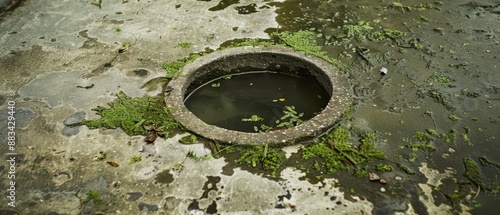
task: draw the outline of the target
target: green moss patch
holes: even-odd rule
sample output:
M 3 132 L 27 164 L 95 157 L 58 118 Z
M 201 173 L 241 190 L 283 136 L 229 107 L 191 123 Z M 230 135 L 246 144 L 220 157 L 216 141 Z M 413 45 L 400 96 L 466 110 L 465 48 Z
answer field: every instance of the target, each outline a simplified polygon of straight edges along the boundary
M 169 132 L 182 127 L 173 118 L 169 110 L 167 109 L 162 95 L 154 96 L 148 96 L 133 98 L 129 97 L 125 93 L 120 91 L 117 95 L 117 99 L 109 103 L 109 107 L 105 107 L 99 106 L 94 109 L 101 118 L 96 120 L 85 120 L 74 125 L 85 125 L 92 129 L 103 128 L 114 129 L 121 128 L 129 135 L 145 135 L 149 132 L 143 127 L 152 125 L 158 128 L 162 127 L 163 131 L 160 132 L 160 136 L 168 136 Z
M 301 51 L 305 53 L 303 54 L 309 55 L 313 55 L 324 60 L 333 64 L 334 65 L 338 66 L 340 65 L 339 61 L 328 56 L 327 52 L 322 49 L 322 46 L 319 45 L 316 40 L 317 35 L 313 31 L 301 30 L 297 32 L 278 32 L 271 35 L 279 38 L 278 44 L 283 44 L 287 46 L 291 47 L 296 51 Z
M 93 191 L 89 191 L 86 193 L 86 197 L 84 203 L 84 204 L 89 202 L 92 201 L 95 203 L 93 204 L 99 205 L 105 202 L 101 199 L 101 194 L 99 192 Z
M 178 60 L 166 63 L 161 64 L 160 66 L 164 68 L 166 71 L 166 77 L 168 78 L 172 78 L 186 65 L 192 62 L 198 58 L 204 55 L 207 52 L 203 52 L 201 53 L 193 53 L 188 56 Z
M 474 184 L 484 190 L 486 189 L 486 186 L 484 182 L 484 176 L 482 175 L 478 165 L 471 159 L 469 158 L 464 158 L 463 162 L 465 167 L 465 171 L 464 176 L 465 176 Z
M 339 170 L 348 170 L 352 165 L 356 169 L 364 168 L 363 166 L 369 161 L 373 159 L 379 159 L 385 157 L 385 154 L 381 151 L 375 148 L 375 143 L 377 139 L 377 133 L 366 133 L 360 135 L 360 144 L 356 149 L 350 142 L 350 132 L 343 127 L 339 126 L 331 132 L 320 141 L 304 148 L 301 152 L 302 159 L 313 159 L 311 158 L 319 159 L 318 165 L 323 168 L 329 173 L 333 173 Z
M 270 171 L 271 175 L 275 175 L 281 167 L 283 163 L 286 159 L 285 154 L 281 149 L 270 146 L 266 144 L 261 145 L 243 146 L 228 146 L 226 152 L 227 153 L 238 153 L 239 157 L 235 162 L 239 164 L 244 164 L 251 167 L 258 167 L 266 171 Z

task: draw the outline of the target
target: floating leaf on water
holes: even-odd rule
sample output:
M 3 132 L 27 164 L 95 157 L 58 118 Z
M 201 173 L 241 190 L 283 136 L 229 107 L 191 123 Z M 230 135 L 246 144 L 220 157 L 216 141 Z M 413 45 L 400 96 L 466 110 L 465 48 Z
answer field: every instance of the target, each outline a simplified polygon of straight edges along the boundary
M 283 98 L 280 98 L 278 100 L 281 102 L 283 102 L 287 99 Z

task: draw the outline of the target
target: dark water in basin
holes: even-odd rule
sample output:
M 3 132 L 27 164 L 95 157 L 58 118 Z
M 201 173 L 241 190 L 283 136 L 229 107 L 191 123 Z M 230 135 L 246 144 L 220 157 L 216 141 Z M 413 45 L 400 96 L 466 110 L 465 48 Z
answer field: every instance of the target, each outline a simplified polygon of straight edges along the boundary
M 274 127 L 278 119 L 282 116 L 286 106 L 294 106 L 298 113 L 304 113 L 302 120 L 306 120 L 311 118 L 326 106 L 330 98 L 329 93 L 312 78 L 297 77 L 286 74 L 266 71 L 258 71 L 235 74 L 215 79 L 198 88 L 186 96 L 185 103 L 186 107 L 198 117 L 209 124 L 228 129 L 246 132 L 255 132 L 254 125 L 259 127 L 263 124 Z M 252 121 L 243 121 L 243 119 L 247 119 L 252 117 L 252 115 L 256 115 L 264 119 L 256 122 Z

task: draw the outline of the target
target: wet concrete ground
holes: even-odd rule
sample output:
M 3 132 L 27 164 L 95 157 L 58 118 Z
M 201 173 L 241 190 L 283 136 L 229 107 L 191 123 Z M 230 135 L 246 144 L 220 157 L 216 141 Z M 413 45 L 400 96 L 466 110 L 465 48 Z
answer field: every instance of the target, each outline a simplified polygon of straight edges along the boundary
M 484 156 L 498 163 L 500 81 L 499 72 L 500 5 L 491 1 L 428 2 L 421 0 L 405 1 L 395 5 L 392 1 L 220 1 L 91 1 L 65 1 L 25 0 L 0 16 L 0 119 L 0 147 L 4 160 L 0 163 L 2 195 L 0 199 L 0 211 L 5 214 L 65 214 L 355 214 L 386 214 L 392 212 L 407 214 L 496 214 L 498 198 L 493 190 L 480 190 L 472 185 L 468 196 L 453 207 L 443 194 L 459 189 L 455 181 L 465 181 L 463 159 L 469 157 L 479 163 L 478 158 Z M 165 75 L 159 64 L 172 61 L 209 48 L 216 49 L 223 42 L 237 38 L 269 38 L 266 29 L 297 30 L 311 29 L 320 35 L 318 41 L 328 41 L 326 36 L 335 34 L 338 26 L 355 23 L 362 20 L 407 32 L 406 37 L 396 41 L 352 41 L 343 45 L 325 44 L 324 48 L 332 57 L 339 58 L 347 65 L 344 70 L 358 99 L 351 119 L 344 122 L 353 132 L 380 131 L 386 141 L 376 146 L 387 153 L 389 159 L 403 162 L 418 174 L 408 175 L 401 170 L 380 174 L 388 180 L 388 185 L 373 184 L 365 178 L 341 174 L 314 184 L 302 179 L 305 173 L 291 167 L 279 172 L 281 180 L 273 180 L 237 167 L 229 174 L 223 174 L 223 167 L 235 162 L 224 158 L 196 161 L 184 158 L 190 150 L 201 156 L 211 152 L 201 144 L 182 145 L 177 142 L 181 135 L 166 140 L 158 139 L 153 146 L 147 145 L 142 137 L 127 135 L 120 130 L 90 130 L 86 127 L 70 128 L 65 123 L 98 118 L 91 109 L 111 101 L 120 90 L 133 97 L 159 92 L 147 92 L 140 87 L 148 80 Z M 414 132 L 434 129 L 439 133 L 446 133 L 451 129 L 455 130 L 456 141 L 453 145 L 437 139 L 431 143 L 438 149 L 431 154 L 404 149 L 405 138 L 412 138 Z M 480 165 L 483 176 L 489 185 L 498 185 L 498 169 Z M 85 202 L 90 191 L 99 194 L 104 203 Z M 106 160 L 120 164 L 117 168 L 97 159 L 101 151 L 107 153 Z M 9 110 L 15 107 L 15 129 L 9 125 Z M 10 127 L 15 130 L 15 148 L 9 148 Z M 424 10 L 410 9 L 422 3 L 430 3 L 431 7 Z M 142 156 L 140 163 L 128 164 L 132 156 Z M 176 45 L 185 42 L 192 43 L 191 47 L 183 49 Z M 388 74 L 382 77 L 379 72 L 382 67 L 388 68 Z M 359 55 L 360 47 L 370 50 Z M 286 151 L 294 151 L 297 146 L 292 146 Z

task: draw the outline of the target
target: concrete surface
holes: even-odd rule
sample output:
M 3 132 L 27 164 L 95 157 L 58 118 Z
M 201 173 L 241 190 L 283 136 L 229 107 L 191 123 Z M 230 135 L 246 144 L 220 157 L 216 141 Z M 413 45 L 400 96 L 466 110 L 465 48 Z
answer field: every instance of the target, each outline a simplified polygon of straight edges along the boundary
M 0 150 L 3 160 L 0 164 L 0 185 L 1 189 L 0 214 L 298 214 L 369 214 L 375 212 L 375 202 L 348 194 L 337 179 L 327 179 L 314 185 L 304 180 L 302 171 L 290 168 L 282 171 L 278 181 L 237 168 L 224 172 L 230 162 L 224 158 L 199 161 L 184 158 L 190 150 L 201 156 L 211 152 L 200 144 L 184 145 L 178 144 L 179 135 L 166 140 L 158 139 L 153 146 L 147 146 L 142 137 L 126 135 L 122 130 L 90 130 L 86 127 L 70 128 L 64 125 L 82 119 L 94 119 L 98 117 L 91 109 L 111 101 L 120 90 L 131 96 L 159 93 L 146 91 L 140 88 L 147 80 L 165 75 L 159 64 L 182 58 L 191 53 L 217 48 L 223 42 L 237 38 L 267 38 L 266 29 L 278 27 L 277 17 L 280 12 L 277 1 L 292 11 L 303 6 L 295 0 L 236 1 L 184 0 L 161 1 L 157 0 L 22 0 L 16 1 L 0 1 L 0 6 L 12 2 L 20 2 L 0 15 Z M 358 8 L 362 16 L 379 15 L 384 25 L 406 29 L 425 39 L 418 42 L 433 49 L 422 50 L 404 49 L 386 51 L 387 44 L 375 44 L 367 56 L 375 66 L 365 70 L 359 62 L 350 70 L 357 88 L 372 92 L 361 104 L 358 113 L 350 123 L 355 127 L 393 132 L 392 143 L 401 143 L 403 131 L 411 137 L 415 127 L 421 130 L 433 125 L 429 118 L 422 118 L 420 106 L 433 108 L 438 124 L 447 128 L 461 129 L 462 123 L 474 129 L 470 136 L 490 145 L 473 149 L 480 155 L 499 149 L 490 146 L 498 133 L 499 112 L 491 112 L 499 107 L 498 72 L 498 48 L 487 35 L 496 35 L 499 5 L 461 1 L 459 6 L 448 2 L 436 4 L 444 9 L 424 12 L 437 21 L 428 23 L 412 20 L 398 23 L 409 15 L 405 9 L 390 7 L 392 2 L 375 2 L 384 6 L 371 10 L 361 10 L 374 2 L 364 1 L 338 1 L 344 4 L 337 13 L 324 6 L 315 12 L 304 6 L 304 17 L 313 12 L 332 13 L 330 19 L 317 20 L 329 28 L 351 12 L 344 8 Z M 391 206 L 404 214 L 416 214 L 416 209 L 431 214 L 453 213 L 449 204 L 438 204 L 435 190 L 445 180 L 461 174 L 464 170 L 446 169 L 450 166 L 462 166 L 459 155 L 473 153 L 466 144 L 445 147 L 449 159 L 445 158 L 440 171 L 433 162 L 418 161 L 420 182 L 403 179 L 402 184 L 418 184 L 417 189 L 410 192 Z M 459 111 L 450 112 L 428 98 L 416 98 L 414 83 L 423 83 L 425 76 L 436 72 L 452 73 L 459 78 L 452 84 L 467 86 L 489 95 L 478 98 L 449 96 Z M 450 121 L 447 116 L 473 110 L 479 114 L 485 134 L 472 135 L 479 125 Z M 15 107 L 15 148 L 9 149 L 9 108 Z M 390 195 L 379 192 L 382 185 L 359 185 L 360 189 L 373 190 L 376 198 L 392 200 Z M 255 3 L 259 12 L 240 15 L 235 7 Z M 89 191 L 99 192 L 104 204 L 84 203 Z M 118 168 L 96 160 L 101 152 L 107 153 L 107 160 L 118 163 Z M 383 65 L 389 69 L 389 79 L 382 80 L 378 71 Z M 495 202 L 481 193 L 480 200 L 490 203 L 489 211 L 495 211 Z M 191 42 L 193 46 L 186 49 L 175 47 L 180 42 Z M 143 161 L 130 165 L 131 156 L 141 156 Z M 291 146 L 285 149 L 289 156 L 301 146 Z M 447 89 L 446 93 L 457 95 L 462 88 Z M 399 22 L 385 23 L 384 16 L 392 17 Z M 479 81 L 472 83 L 470 74 L 478 74 Z M 471 213 L 467 207 L 460 205 L 463 214 Z M 390 152 L 396 145 L 380 146 Z M 448 148 L 462 148 L 461 152 L 449 152 Z M 420 203 L 415 205 L 406 199 L 417 199 Z M 407 4 L 417 4 L 423 1 L 413 0 Z M 123 45 L 128 43 L 132 45 L 123 51 Z M 451 48 L 458 52 L 450 57 Z M 457 70 L 463 61 L 465 69 Z M 449 45 L 444 48 L 437 48 L 439 44 Z M 365 96 L 363 90 L 355 96 Z M 92 3 L 102 2 L 101 8 Z M 383 61 L 385 55 L 393 58 Z
M 193 1 L 103 1 L 101 9 L 87 1 L 34 1 L 27 0 L 14 10 L 7 12 L 0 24 L 2 31 L 0 38 L 0 89 L 2 122 L 6 121 L 8 101 L 16 101 L 16 162 L 15 175 L 16 191 L 15 208 L 8 207 L 7 199 L 2 196 L 0 208 L 25 214 L 201 214 L 215 202 L 217 212 L 224 214 L 289 214 L 292 210 L 289 205 L 296 205 L 297 213 L 309 211 L 319 214 L 329 214 L 324 207 L 350 214 L 354 211 L 370 212 L 371 204 L 365 201 L 352 202 L 344 199 L 341 191 L 333 186 L 334 182 L 321 186 L 298 180 L 300 173 L 290 169 L 283 173 L 285 180 L 279 183 L 235 168 L 233 175 L 221 175 L 222 168 L 226 163 L 223 158 L 198 162 L 187 160 L 183 163 L 186 153 L 191 150 L 199 154 L 210 153 L 201 144 L 186 146 L 177 143 L 178 138 L 157 141 L 152 149 L 142 150 L 145 143 L 142 138 L 128 136 L 120 130 L 90 130 L 86 127 L 70 128 L 63 124 L 81 119 L 98 117 L 90 109 L 114 100 L 114 94 L 121 90 L 133 97 L 147 94 L 140 87 L 148 80 L 165 74 L 159 63 L 171 61 L 208 48 L 216 49 L 222 42 L 236 38 L 267 38 L 266 28 L 276 27 L 274 8 L 264 9 L 257 13 L 242 15 L 230 7 L 219 11 L 209 11 L 217 2 Z M 89 190 L 101 193 L 105 205 L 81 204 Z M 94 160 L 100 152 L 107 152 L 107 159 L 120 164 L 116 168 Z M 9 182 L 6 172 L 8 163 L 2 161 L 2 188 L 7 187 Z M 2 153 L 6 152 L 6 123 L 1 124 Z M 130 156 L 141 155 L 144 160 L 134 165 L 128 165 Z M 179 42 L 192 42 L 194 47 L 187 49 L 173 48 Z M 116 52 L 127 40 L 134 44 L 124 53 Z M 144 76 L 134 75 L 133 70 L 143 69 L 149 72 Z M 342 203 L 331 202 L 330 196 L 321 195 L 327 191 Z M 158 175 L 172 177 L 162 183 Z M 129 200 L 134 193 L 138 196 L 136 200 Z M 277 204 L 282 204 L 285 209 L 276 209 Z M 88 89 L 76 87 L 95 85 Z M 240 1 L 241 6 L 251 1 Z M 193 202 L 198 202 L 195 208 Z

